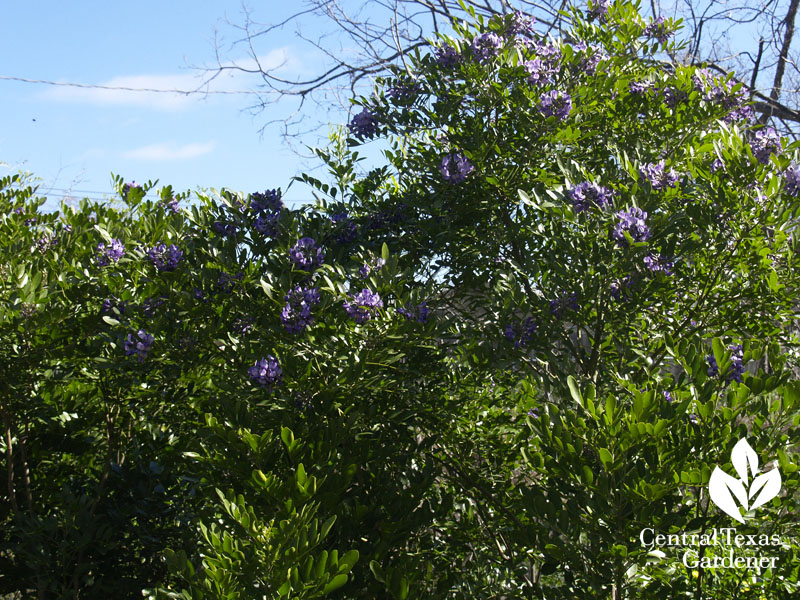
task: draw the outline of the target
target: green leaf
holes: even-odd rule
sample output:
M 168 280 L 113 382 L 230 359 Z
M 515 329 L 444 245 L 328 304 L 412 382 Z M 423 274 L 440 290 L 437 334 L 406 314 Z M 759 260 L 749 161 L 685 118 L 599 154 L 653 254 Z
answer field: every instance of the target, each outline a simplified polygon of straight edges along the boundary
M 388 261 L 389 257 L 390 257 L 390 253 L 388 245 L 384 242 L 382 246 L 382 257 L 384 261 Z
M 613 457 L 609 450 L 605 448 L 601 448 L 598 450 L 598 454 L 602 463 L 607 470 L 610 470 L 610 466 L 613 461 Z
M 582 406 L 584 405 L 583 399 L 580 391 L 574 377 L 571 375 L 567 377 L 567 382 L 572 398 Z

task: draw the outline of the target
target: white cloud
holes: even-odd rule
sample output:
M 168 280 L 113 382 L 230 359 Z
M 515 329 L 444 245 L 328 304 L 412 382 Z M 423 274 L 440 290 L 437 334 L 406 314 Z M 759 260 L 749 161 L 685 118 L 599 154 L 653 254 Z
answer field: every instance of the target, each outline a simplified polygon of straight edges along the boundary
M 195 158 L 212 152 L 216 142 L 211 141 L 203 143 L 191 143 L 180 146 L 170 143 L 164 143 L 154 144 L 137 148 L 127 151 L 123 154 L 124 158 L 135 160 L 150 161 L 179 160 L 185 160 Z
M 219 94 L 205 95 L 205 91 L 254 90 L 259 80 L 258 75 L 233 69 L 221 71 L 218 76 L 210 80 L 214 70 L 198 70 L 191 73 L 159 75 L 153 74 L 116 76 L 95 85 L 110 88 L 129 88 L 125 89 L 104 89 L 100 87 L 90 87 L 52 86 L 41 94 L 42 98 L 49 100 L 84 103 L 109 106 L 138 106 L 161 110 L 182 110 L 194 102 L 212 97 L 237 97 Z M 290 70 L 299 70 L 302 64 L 290 54 L 288 48 L 282 47 L 258 57 L 258 61 L 248 58 L 224 63 L 223 67 L 237 66 L 244 69 L 257 69 L 259 64 L 263 70 L 279 70 L 285 75 Z M 192 94 L 146 91 L 134 91 L 143 90 L 181 90 Z

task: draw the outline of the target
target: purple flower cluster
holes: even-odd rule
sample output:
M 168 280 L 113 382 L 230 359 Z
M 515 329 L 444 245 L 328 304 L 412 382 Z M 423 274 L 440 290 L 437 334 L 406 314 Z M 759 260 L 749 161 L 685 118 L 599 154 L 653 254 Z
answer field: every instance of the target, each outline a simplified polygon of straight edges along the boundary
M 154 337 L 141 328 L 135 335 L 131 333 L 128 335 L 124 343 L 124 349 L 127 356 L 136 355 L 139 362 L 142 362 L 147 356 L 151 348 L 154 341 Z
M 411 100 L 419 94 L 420 90 L 420 85 L 416 82 L 412 80 L 399 80 L 387 89 L 387 96 L 388 96 L 398 101 L 405 102 Z
M 256 361 L 254 366 L 250 367 L 248 372 L 252 380 L 259 385 L 266 388 L 271 391 L 272 388 L 280 384 L 282 376 L 282 369 L 277 359 L 271 354 L 266 357 Z
M 148 317 L 153 317 L 160 308 L 165 304 L 167 300 L 166 296 L 161 296 L 157 298 L 149 298 L 145 300 L 142 304 L 142 310 L 144 315 Z
M 451 153 L 443 157 L 441 164 L 439 168 L 442 175 L 445 180 L 453 184 L 457 184 L 463 182 L 466 178 L 474 169 L 473 165 L 469 161 L 463 154 L 457 153 Z
M 553 90 L 542 95 L 539 107 L 540 112 L 546 117 L 554 116 L 559 120 L 563 120 L 567 118 L 572 108 L 572 101 L 569 95 L 556 90 Z
M 590 0 L 588 5 L 589 9 L 587 16 L 589 21 L 596 19 L 603 23 L 607 22 L 607 14 L 613 0 Z
M 743 348 L 741 344 L 727 346 L 731 353 L 731 367 L 725 377 L 727 386 L 731 381 L 736 381 L 740 383 L 743 381 L 742 376 L 745 371 L 743 360 Z M 719 376 L 719 368 L 715 357 L 713 353 L 706 356 L 709 366 L 707 373 L 709 377 L 715 377 Z
M 753 154 L 760 163 L 764 164 L 768 164 L 772 154 L 778 154 L 782 149 L 781 140 L 779 135 L 775 129 L 771 127 L 767 127 L 758 130 L 753 135 L 750 142 L 750 146 Z
M 125 251 L 125 247 L 119 239 L 113 239 L 107 247 L 103 242 L 99 244 L 96 249 L 99 254 L 97 258 L 97 264 L 102 267 L 108 265 L 112 262 L 116 263 L 121 259 Z
M 536 323 L 532 317 L 526 317 L 520 324 L 508 323 L 505 329 L 504 334 L 507 340 L 513 342 L 515 348 L 526 347 L 530 344 L 537 327 Z
M 180 212 L 179 205 L 179 200 L 174 197 L 168 197 L 170 198 L 163 199 L 159 202 L 159 206 L 166 211 L 168 211 L 173 214 L 177 214 Z
M 510 37 L 519 36 L 523 36 L 530 37 L 534 35 L 534 30 L 533 28 L 536 22 L 536 17 L 530 17 L 520 11 L 516 11 L 508 17 L 508 22 L 506 30 L 506 35 Z
M 796 197 L 800 194 L 800 168 L 798 165 L 792 164 L 783 172 L 784 182 L 784 191 L 791 196 Z
M 733 91 L 734 83 L 720 79 L 715 80 L 714 75 L 707 69 L 698 69 L 692 77 L 695 90 L 703 93 L 703 99 L 713 104 L 722 106 L 728 112 L 723 119 L 726 123 L 751 119 L 754 115 L 752 107 L 744 104 L 749 100 L 743 86 L 735 94 Z
M 427 308 L 426 301 L 424 301 L 415 307 L 408 305 L 404 308 L 398 308 L 397 312 L 403 316 L 408 320 L 413 320 L 423 324 L 426 323 L 429 315 L 429 309 Z
M 127 200 L 130 189 L 141 189 L 142 186 L 134 181 L 130 183 L 126 183 L 122 186 L 121 195 L 124 200 Z
M 502 38 L 493 32 L 486 32 L 475 37 L 471 46 L 473 54 L 478 62 L 486 62 L 497 56 L 502 48 L 504 42 Z
M 245 274 L 240 271 L 236 276 L 232 276 L 226 272 L 222 271 L 218 277 L 215 285 L 224 293 L 230 294 L 233 290 L 236 282 L 241 280 Z
M 385 260 L 379 257 L 374 259 L 370 262 L 365 262 L 362 267 L 359 268 L 359 273 L 362 278 L 367 278 L 373 270 L 378 270 L 385 264 Z
M 372 138 L 378 133 L 378 122 L 375 116 L 365 107 L 361 112 L 354 116 L 348 125 L 351 135 L 360 140 L 367 138 Z
M 444 45 L 435 49 L 435 57 L 439 66 L 446 68 L 453 68 L 460 62 L 462 57 L 458 50 L 448 44 L 444 44 Z
M 314 321 L 311 313 L 313 306 L 320 302 L 320 296 L 318 288 L 314 287 L 303 287 L 296 285 L 285 297 L 286 304 L 281 313 L 281 321 L 289 332 L 295 334 L 300 333 Z
M 215 221 L 212 226 L 215 232 L 220 235 L 224 237 L 231 237 L 235 236 L 238 231 L 238 227 L 234 224 L 230 223 L 226 223 L 221 221 Z
M 660 16 L 647 25 L 643 33 L 644 36 L 657 39 L 662 44 L 666 44 L 669 37 L 673 35 L 673 33 L 669 28 L 664 17 Z
M 654 190 L 661 190 L 667 187 L 676 187 L 681 177 L 675 171 L 671 169 L 667 171 L 664 161 L 657 163 L 648 163 L 639 168 L 640 179 L 644 181 L 649 181 Z
M 558 298 L 550 301 L 550 308 L 551 312 L 556 318 L 560 318 L 566 310 L 571 310 L 575 311 L 579 309 L 578 296 L 576 292 L 562 292 Z
M 40 253 L 44 253 L 58 245 L 58 239 L 51 234 L 47 234 L 36 241 L 36 245 L 37 249 Z
M 633 287 L 635 282 L 635 278 L 629 275 L 619 281 L 612 282 L 610 288 L 610 294 L 614 301 L 618 302 L 630 300 L 633 296 Z
M 661 89 L 660 92 L 663 96 L 664 102 L 668 107 L 673 108 L 688 98 L 686 92 L 675 87 L 671 86 L 666 86 Z
M 343 303 L 343 305 L 349 317 L 353 319 L 358 323 L 364 323 L 372 318 L 379 308 L 383 308 L 383 302 L 378 294 L 365 288 L 360 292 L 354 295 L 352 299 Z
M 671 403 L 674 401 L 672 394 L 668 391 L 663 391 L 664 398 L 666 402 Z
M 574 208 L 578 213 L 591 208 L 593 204 L 603 209 L 609 207 L 611 204 L 613 192 L 607 188 L 591 182 L 582 182 L 568 190 L 567 194 Z
M 103 313 L 112 312 L 114 308 L 120 313 L 124 313 L 126 309 L 127 302 L 123 302 L 119 301 L 116 297 L 112 295 L 111 297 L 104 300 L 101 307 L 101 312 Z
M 256 216 L 254 223 L 254 228 L 258 233 L 272 237 L 276 237 L 278 229 L 277 225 L 283 208 L 280 191 L 274 189 L 259 193 L 253 193 L 250 197 L 250 208 Z
M 341 211 L 332 214 L 330 217 L 332 223 L 336 224 L 335 241 L 339 244 L 348 244 L 353 242 L 357 236 L 357 227 L 353 219 L 349 218 L 346 211 Z
M 581 41 L 574 46 L 575 50 L 582 53 L 580 58 L 579 67 L 585 74 L 591 76 L 595 75 L 598 66 L 600 62 L 608 58 L 605 54 L 600 46 L 595 44 L 588 46 L 585 41 Z
M 711 162 L 710 169 L 711 173 L 715 173 L 717 171 L 721 169 L 724 170 L 725 168 L 725 164 L 723 160 L 717 157 L 717 159 L 716 157 L 712 163 Z
M 612 232 L 612 238 L 616 241 L 618 246 L 623 248 L 628 246 L 628 242 L 624 233 L 628 233 L 634 242 L 643 242 L 650 238 L 651 233 L 645 221 L 648 214 L 637 207 L 633 207 L 627 211 L 622 211 L 615 213 L 619 220 Z
M 289 254 L 291 261 L 299 268 L 306 271 L 312 271 L 321 265 L 324 261 L 325 253 L 323 249 L 318 247 L 314 239 L 309 237 L 303 237 L 290 249 Z
M 528 75 L 527 80 L 532 85 L 542 84 L 550 82 L 552 77 L 557 71 L 557 66 L 549 61 L 540 58 L 536 58 L 525 62 L 523 66 Z
M 632 80 L 629 84 L 629 89 L 630 93 L 637 95 L 641 95 L 654 88 L 654 84 L 647 80 Z
M 243 335 L 247 335 L 253 331 L 255 320 L 252 316 L 246 316 L 235 319 L 232 325 L 233 332 Z
M 148 256 L 150 260 L 159 272 L 164 271 L 172 271 L 176 269 L 183 256 L 183 252 L 173 243 L 168 248 L 165 243 L 159 243 L 148 251 Z
M 649 253 L 643 260 L 646 267 L 653 273 L 662 272 L 666 275 L 672 275 L 672 270 L 674 267 L 674 262 L 659 256 Z

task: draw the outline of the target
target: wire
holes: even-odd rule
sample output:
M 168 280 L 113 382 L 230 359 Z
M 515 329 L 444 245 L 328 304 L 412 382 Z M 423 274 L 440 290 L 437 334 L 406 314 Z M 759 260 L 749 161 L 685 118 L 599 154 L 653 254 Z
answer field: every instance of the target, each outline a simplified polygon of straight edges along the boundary
M 154 93 L 166 93 L 188 95 L 200 94 L 205 95 L 215 94 L 228 95 L 259 94 L 259 91 L 247 90 L 203 90 L 199 88 L 194 90 L 163 89 L 149 88 L 136 88 L 121 86 L 112 86 L 96 84 L 88 84 L 69 82 L 61 82 L 0 75 L 0 80 L 14 81 L 26 83 L 93 89 Z

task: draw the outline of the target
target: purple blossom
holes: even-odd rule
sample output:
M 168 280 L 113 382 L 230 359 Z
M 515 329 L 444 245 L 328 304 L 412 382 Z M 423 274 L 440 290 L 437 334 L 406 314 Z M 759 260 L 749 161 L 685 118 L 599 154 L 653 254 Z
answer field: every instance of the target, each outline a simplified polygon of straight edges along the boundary
M 478 62 L 486 62 L 498 55 L 503 45 L 503 38 L 492 32 L 486 32 L 475 37 L 471 47 L 474 55 Z
M 230 223 L 226 223 L 221 221 L 215 221 L 212 226 L 215 232 L 220 235 L 224 237 L 231 237 L 235 236 L 238 231 L 238 227 L 234 224 Z
M 647 214 L 637 207 L 633 207 L 627 211 L 622 211 L 615 213 L 619 220 L 612 233 L 612 238 L 616 241 L 618 246 L 623 248 L 628 246 L 628 242 L 625 236 L 626 231 L 635 243 L 645 241 L 650 238 L 651 233 L 645 221 Z
M 169 211 L 173 214 L 177 214 L 180 212 L 179 205 L 179 200 L 174 197 L 170 197 L 162 200 L 159 204 L 165 211 Z
M 549 82 L 554 74 L 557 72 L 556 66 L 549 62 L 540 58 L 536 58 L 525 62 L 523 66 L 528 75 L 527 80 L 531 85 L 543 84 Z
M 699 421 L 698 415 L 694 413 L 692 413 L 689 415 L 689 419 L 690 423 L 697 425 Z
M 463 182 L 466 178 L 474 169 L 473 165 L 469 161 L 463 154 L 457 153 L 451 153 L 443 157 L 440 167 L 440 172 L 445 180 L 453 184 L 457 184 Z
M 591 182 L 582 182 L 573 187 L 568 190 L 567 194 L 574 208 L 577 212 L 581 212 L 590 208 L 594 205 L 598 206 L 602 209 L 609 207 L 611 203 L 613 192 L 607 188 Z
M 541 41 L 534 45 L 534 52 L 541 58 L 552 63 L 557 63 L 561 57 L 561 51 L 559 47 L 556 43 Z
M 258 192 L 250 194 L 250 208 L 254 214 L 258 214 L 266 212 L 280 212 L 284 207 L 281 197 L 281 191 L 274 189 L 262 193 Z
M 506 35 L 510 37 L 519 36 L 525 36 L 529 37 L 533 35 L 534 31 L 533 27 L 536 22 L 536 17 L 530 17 L 520 11 L 516 11 L 508 17 L 508 22 L 506 30 Z
M 357 236 L 357 228 L 356 224 L 348 215 L 346 211 L 341 211 L 331 215 L 330 219 L 336 226 L 335 235 L 334 239 L 339 244 L 348 244 L 353 242 Z
M 372 138 L 378 133 L 378 122 L 375 116 L 365 107 L 361 112 L 354 116 L 348 126 L 351 134 L 359 140 L 366 138 Z
M 281 321 L 289 332 L 295 334 L 300 333 L 313 322 L 313 318 L 311 314 L 312 307 L 320 302 L 320 296 L 318 288 L 303 287 L 296 285 L 285 297 L 286 304 L 281 313 Z
M 358 323 L 363 323 L 369 320 L 374 316 L 378 309 L 383 307 L 383 302 L 378 294 L 365 288 L 360 292 L 354 295 L 352 299 L 343 303 L 343 305 L 349 317 L 353 319 Z
M 253 382 L 266 388 L 271 391 L 273 387 L 280 384 L 282 376 L 282 369 L 277 359 L 271 354 L 266 357 L 256 361 L 255 365 L 249 368 L 248 372 Z
M 228 294 L 232 293 L 236 282 L 241 280 L 245 274 L 240 271 L 236 276 L 232 276 L 226 272 L 221 271 L 216 282 L 216 286 L 224 293 Z
M 671 404 L 674 400 L 672 394 L 668 391 L 664 391 L 663 393 L 665 401 Z
M 378 270 L 385 264 L 385 260 L 379 257 L 372 260 L 371 263 L 365 262 L 362 267 L 359 268 L 359 273 L 362 278 L 367 278 L 373 270 Z
M 157 298 L 149 298 L 144 301 L 142 305 L 142 310 L 144 315 L 148 317 L 153 317 L 160 308 L 165 304 L 167 300 L 166 296 L 161 296 Z
M 55 247 L 58 243 L 58 239 L 51 234 L 47 234 L 36 241 L 36 247 L 39 252 L 44 253 L 50 249 Z
M 687 99 L 687 95 L 684 91 L 672 86 L 668 86 L 661 89 L 661 93 L 664 98 L 664 102 L 668 107 L 673 108 Z
M 254 327 L 255 319 L 250 316 L 246 316 L 235 319 L 232 324 L 232 328 L 235 333 L 242 335 L 246 335 L 252 332 Z
M 437 63 L 442 67 L 447 68 L 454 68 L 461 60 L 461 56 L 458 50 L 448 44 L 444 44 L 444 45 L 435 49 L 435 55 Z
M 752 106 L 744 104 L 749 100 L 743 86 L 737 92 L 733 92 L 734 83 L 720 78 L 715 79 L 712 73 L 707 69 L 697 69 L 692 77 L 695 90 L 703 93 L 703 99 L 708 102 L 722 107 L 727 113 L 722 120 L 728 123 L 751 119 L 754 115 Z
M 504 332 L 506 339 L 514 343 L 514 348 L 527 347 L 532 342 L 533 335 L 537 328 L 537 324 L 532 317 L 526 317 L 520 324 L 508 323 Z
M 596 19 L 603 23 L 607 22 L 607 14 L 613 0 L 590 0 L 588 5 L 589 9 L 587 16 L 589 21 Z
M 725 378 L 727 386 L 732 380 L 740 383 L 743 381 L 742 376 L 745 371 L 743 359 L 743 348 L 741 344 L 729 345 L 728 349 L 731 353 L 731 367 L 726 373 Z M 709 366 L 707 373 L 708 377 L 716 377 L 720 375 L 717 361 L 713 353 L 706 356 Z
M 760 163 L 765 164 L 769 163 L 771 154 L 778 154 L 782 149 L 781 140 L 779 135 L 773 127 L 767 127 L 758 130 L 752 136 L 750 146 L 753 154 Z
M 628 275 L 620 281 L 612 282 L 610 288 L 610 294 L 615 301 L 617 302 L 630 300 L 633 296 L 633 288 L 635 281 L 634 277 Z
M 308 237 L 303 237 L 290 249 L 289 253 L 291 261 L 299 268 L 305 271 L 312 271 L 322 264 L 324 260 L 325 254 L 324 250 L 316 245 L 315 239 Z
M 647 80 L 633 80 L 629 82 L 629 89 L 630 93 L 637 95 L 641 95 L 654 88 L 654 84 Z
M 649 181 L 654 190 L 661 190 L 667 187 L 676 187 L 680 179 L 678 173 L 671 169 L 667 172 L 664 161 L 657 163 L 648 163 L 639 168 L 640 179 Z
M 587 75 L 591 76 L 595 75 L 598 66 L 600 62 L 608 58 L 599 45 L 595 45 L 587 46 L 586 42 L 582 41 L 575 45 L 575 50 L 582 53 L 579 63 L 579 68 Z
M 672 270 L 674 266 L 674 262 L 653 254 L 649 253 L 643 260 L 646 267 L 653 273 L 662 272 L 666 275 L 672 275 Z
M 559 120 L 563 120 L 567 118 L 572 108 L 572 101 L 569 95 L 556 90 L 553 90 L 542 95 L 539 107 L 540 112 L 546 117 L 554 116 Z
M 532 418 L 535 419 L 539 419 L 538 407 L 534 407 L 534 408 L 528 410 L 527 415 Z
M 655 38 L 662 44 L 666 44 L 669 37 L 673 35 L 673 33 L 669 28 L 664 17 L 660 16 L 645 27 L 643 35 L 650 38 Z
M 551 312 L 556 318 L 560 318 L 566 310 L 570 310 L 577 311 L 580 307 L 578 300 L 578 296 L 576 292 L 572 292 L 568 293 L 565 291 L 560 293 L 558 298 L 550 301 L 550 308 Z
M 159 272 L 164 271 L 174 271 L 183 257 L 183 253 L 176 245 L 172 244 L 168 247 L 163 243 L 159 243 L 148 251 L 148 257 Z
M 429 309 L 427 308 L 426 301 L 424 301 L 415 307 L 408 305 L 404 308 L 398 308 L 397 312 L 403 316 L 408 320 L 413 320 L 423 324 L 426 323 L 429 315 Z
M 29 227 L 33 225 L 37 222 L 37 218 L 35 217 L 33 217 L 25 220 L 25 226 Z
M 717 159 L 716 157 L 712 163 L 711 162 L 710 169 L 711 173 L 715 173 L 717 171 L 721 169 L 724 170 L 725 168 L 725 164 L 723 160 L 717 157 Z
M 124 313 L 127 306 L 127 302 L 119 301 L 116 297 L 112 295 L 111 297 L 104 300 L 101 307 L 101 313 L 113 312 L 116 308 L 116 311 L 120 313 Z
M 280 216 L 280 212 L 266 212 L 258 215 L 256 218 L 253 225 L 254 229 L 261 234 L 270 237 L 276 237 L 279 228 L 277 227 Z
M 116 263 L 121 259 L 125 251 L 125 247 L 119 239 L 113 239 L 107 247 L 104 243 L 99 243 L 96 250 L 100 254 L 97 258 L 97 264 L 102 267 L 108 265 L 112 262 Z
M 130 183 L 125 183 L 122 187 L 121 195 L 124 200 L 128 199 L 129 190 L 134 189 L 141 190 L 141 185 L 136 183 L 135 180 Z
M 397 80 L 392 86 L 387 89 L 387 96 L 401 102 L 405 102 L 413 99 L 420 93 L 420 85 L 416 82 L 412 80 Z
M 154 337 L 141 328 L 136 334 L 129 333 L 124 343 L 124 349 L 127 356 L 136 355 L 139 362 L 142 362 L 147 356 L 152 346 L 154 339 Z
M 798 165 L 792 164 L 783 172 L 784 182 L 784 191 L 791 196 L 796 197 L 800 194 L 800 168 Z

